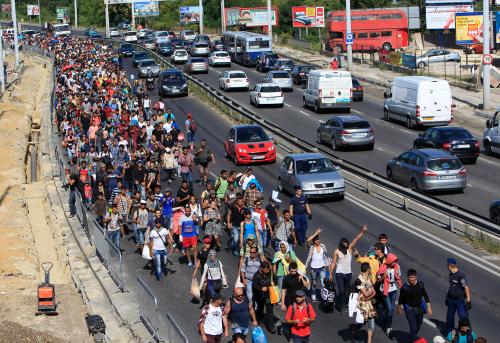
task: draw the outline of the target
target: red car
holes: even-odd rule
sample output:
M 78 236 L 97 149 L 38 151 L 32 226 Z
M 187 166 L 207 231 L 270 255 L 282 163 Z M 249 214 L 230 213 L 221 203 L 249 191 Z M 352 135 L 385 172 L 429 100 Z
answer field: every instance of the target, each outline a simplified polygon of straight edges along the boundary
M 225 148 L 225 157 L 233 159 L 237 165 L 242 164 L 250 164 L 259 162 L 266 162 L 271 163 L 276 161 L 276 147 L 271 137 L 258 125 L 235 125 L 230 130 L 224 142 Z

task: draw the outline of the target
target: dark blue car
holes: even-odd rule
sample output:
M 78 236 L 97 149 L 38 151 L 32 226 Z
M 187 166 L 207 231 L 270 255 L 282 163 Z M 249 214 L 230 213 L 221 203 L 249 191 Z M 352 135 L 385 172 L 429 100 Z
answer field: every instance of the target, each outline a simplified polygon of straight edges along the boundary
M 135 49 L 132 44 L 121 44 L 118 50 L 118 54 L 123 57 L 129 57 L 133 55 L 135 51 Z

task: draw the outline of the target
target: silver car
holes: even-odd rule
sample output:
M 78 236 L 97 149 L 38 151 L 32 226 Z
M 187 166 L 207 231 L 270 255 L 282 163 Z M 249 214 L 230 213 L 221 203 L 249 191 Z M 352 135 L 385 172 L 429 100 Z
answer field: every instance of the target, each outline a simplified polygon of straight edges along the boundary
M 433 49 L 416 58 L 416 64 L 418 68 L 424 68 L 431 63 L 442 62 L 461 62 L 460 54 L 449 50 L 439 49 Z
M 263 83 L 272 83 L 276 84 L 283 90 L 293 91 L 293 83 L 292 79 L 290 75 L 287 71 L 271 71 L 266 74 L 266 75 L 263 80 Z
M 466 170 L 463 166 L 458 157 L 451 155 L 448 151 L 437 149 L 415 149 L 406 152 L 388 162 L 386 172 L 389 179 L 404 186 L 408 186 L 415 191 L 422 191 L 426 192 L 433 191 L 463 191 L 466 187 Z
M 185 72 L 190 73 L 208 73 L 208 64 L 207 59 L 206 59 L 202 57 L 190 57 L 184 66 Z
M 191 55 L 194 56 L 208 56 L 210 53 L 210 47 L 208 42 L 194 42 L 192 47 L 191 50 Z
M 317 131 L 317 142 L 320 144 L 327 143 L 331 144 L 333 150 L 349 146 L 358 146 L 365 147 L 369 150 L 373 150 L 375 142 L 375 137 L 374 130 L 366 119 L 355 115 L 340 115 L 331 117 L 327 122 L 321 123 Z
M 335 197 L 340 199 L 344 199 L 345 187 L 345 183 L 339 167 L 333 165 L 330 159 L 319 153 L 304 153 L 300 154 L 292 154 L 285 157 L 282 162 L 280 168 L 278 182 L 278 187 L 280 191 L 294 194 L 295 186 L 300 186 L 304 195 L 308 197 Z
M 152 59 L 144 59 L 139 62 L 138 67 L 138 71 L 139 77 L 143 78 L 147 76 L 149 71 L 151 71 L 155 77 L 159 75 L 160 70 L 160 66 Z
M 153 39 L 145 39 L 143 42 L 143 47 L 146 49 L 155 49 L 156 45 Z

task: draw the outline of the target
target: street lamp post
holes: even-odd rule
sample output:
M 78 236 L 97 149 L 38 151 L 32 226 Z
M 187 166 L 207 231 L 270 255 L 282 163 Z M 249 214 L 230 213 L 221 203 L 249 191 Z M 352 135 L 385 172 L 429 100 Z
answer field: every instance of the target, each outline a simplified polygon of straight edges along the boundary
M 347 40 L 347 36 L 350 36 L 351 32 L 351 7 L 350 0 L 346 0 L 346 37 L 343 38 Z M 352 44 L 346 44 L 347 46 L 347 58 L 348 70 L 352 72 L 352 62 L 353 64 L 352 57 Z
M 226 30 L 225 12 L 225 0 L 221 0 L 221 26 L 222 32 L 223 34 Z
M 200 17 L 199 18 L 199 34 L 203 34 L 204 30 L 204 16 L 203 1 L 201 0 L 199 0 Z
M 4 30 L 0 29 L 0 89 L 3 94 L 5 91 L 5 84 L 6 80 L 5 79 L 3 53 L 3 31 Z
M 39 22 L 40 27 L 41 25 L 41 13 L 40 0 L 38 0 L 38 8 L 39 12 L 38 14 Z
M 78 17 L 77 0 L 74 0 L 74 27 L 77 28 L 78 26 Z
M 272 46 L 272 11 L 271 0 L 267 0 L 267 7 L 268 25 L 268 33 L 271 44 Z
M 16 7 L 16 2 L 15 0 L 11 0 L 11 14 L 13 25 L 14 33 L 14 37 L 15 57 L 15 67 L 17 68 L 19 64 L 19 51 L 18 30 L 17 24 Z
M 490 54 L 490 20 L 489 5 L 489 1 L 483 0 L 483 56 Z M 490 105 L 490 64 L 486 64 L 484 58 L 482 59 L 483 67 L 483 109 L 488 109 Z
M 109 5 L 108 0 L 104 0 L 105 4 L 105 16 L 106 34 L 106 38 L 110 38 L 110 30 L 109 13 Z

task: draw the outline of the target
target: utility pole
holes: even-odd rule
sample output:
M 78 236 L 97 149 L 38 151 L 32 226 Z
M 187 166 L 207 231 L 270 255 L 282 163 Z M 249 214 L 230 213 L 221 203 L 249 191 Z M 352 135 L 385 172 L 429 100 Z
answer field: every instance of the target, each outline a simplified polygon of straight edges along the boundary
M 39 14 L 38 16 L 39 22 L 40 27 L 42 23 L 41 18 L 41 13 L 40 0 L 38 0 L 38 4 Z
M 77 28 L 78 26 L 78 17 L 77 4 L 77 0 L 74 0 L 74 17 L 75 15 L 74 22 L 74 27 Z
M 490 106 L 490 64 L 485 64 L 484 61 L 485 61 L 484 56 L 490 53 L 490 25 L 489 0 L 483 0 L 483 60 L 482 58 L 483 64 L 483 109 L 488 109 Z
M 0 29 L 0 75 L 0 88 L 2 93 L 6 92 L 5 91 L 5 85 L 6 81 L 5 78 L 5 74 L 3 54 L 3 31 L 4 30 Z
M 16 2 L 15 0 L 11 0 L 11 16 L 13 24 L 14 34 L 15 57 L 15 67 L 17 68 L 19 64 L 19 51 L 18 30 L 17 24 L 16 7 Z
M 104 0 L 105 4 L 105 16 L 106 34 L 106 38 L 110 38 L 110 31 L 109 14 L 109 7 L 108 0 Z
M 200 12 L 199 21 L 199 33 L 200 35 L 203 34 L 204 30 L 204 16 L 203 1 L 201 0 L 199 0 L 199 8 Z
M 225 10 L 225 0 L 221 0 L 221 26 L 222 32 L 220 33 L 224 33 L 226 30 Z
M 135 24 L 135 4 L 133 1 L 131 4 L 132 13 L 131 22 L 132 29 L 135 29 L 136 25 Z
M 343 38 L 347 40 L 347 36 L 351 34 L 351 7 L 350 0 L 346 0 L 346 37 Z M 347 48 L 347 58 L 348 70 L 352 72 L 352 45 L 350 44 L 346 44 Z
M 268 35 L 270 40 L 271 46 L 272 47 L 273 36 L 272 31 L 272 23 L 273 25 L 272 16 L 272 11 L 271 0 L 267 0 L 267 7 L 268 25 Z

